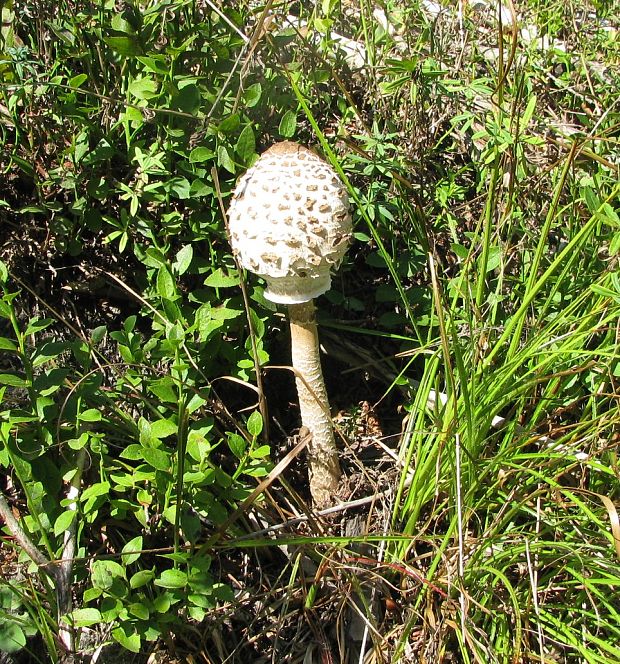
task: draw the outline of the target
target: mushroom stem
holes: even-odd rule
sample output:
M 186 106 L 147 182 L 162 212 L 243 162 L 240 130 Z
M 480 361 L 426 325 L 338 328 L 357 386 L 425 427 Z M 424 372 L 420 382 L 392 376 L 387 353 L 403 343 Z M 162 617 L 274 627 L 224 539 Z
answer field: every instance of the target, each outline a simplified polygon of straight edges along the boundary
M 304 303 L 289 305 L 292 353 L 292 365 L 295 373 L 302 423 L 313 434 L 308 449 L 308 459 L 310 490 L 314 503 L 321 508 L 333 502 L 334 493 L 338 486 L 341 473 L 334 437 L 329 405 L 321 367 L 314 302 L 309 301 Z

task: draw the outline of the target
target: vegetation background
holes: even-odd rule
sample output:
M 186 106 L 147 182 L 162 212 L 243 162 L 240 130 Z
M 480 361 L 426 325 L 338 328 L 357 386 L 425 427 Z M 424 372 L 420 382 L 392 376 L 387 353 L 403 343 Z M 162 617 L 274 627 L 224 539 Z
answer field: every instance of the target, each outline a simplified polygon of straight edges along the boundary
M 619 384 L 620 380 L 619 59 L 618 6 L 609 1 L 434 2 L 429 0 L 287 2 L 2 0 L 0 36 L 0 402 L 0 648 L 7 662 L 117 661 L 122 662 L 620 662 Z M 263 283 L 238 272 L 226 237 L 225 210 L 237 177 L 273 142 L 286 138 L 316 147 L 342 175 L 351 194 L 355 240 L 330 292 L 319 301 L 324 363 L 346 478 L 334 509 L 316 515 L 310 508 L 287 348 L 285 318 L 262 297 Z

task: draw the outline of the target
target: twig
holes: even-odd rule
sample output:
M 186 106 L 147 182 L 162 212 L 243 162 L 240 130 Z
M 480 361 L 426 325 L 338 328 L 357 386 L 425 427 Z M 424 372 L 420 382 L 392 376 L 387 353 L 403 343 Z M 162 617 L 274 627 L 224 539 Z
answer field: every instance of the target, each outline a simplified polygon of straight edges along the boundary
M 57 571 L 54 567 L 47 568 L 51 562 L 33 543 L 28 535 L 22 528 L 14 516 L 3 494 L 0 492 L 0 515 L 14 538 L 35 564 L 42 568 L 55 581 L 57 577 Z
M 358 499 L 330 507 L 313 513 L 312 517 L 320 517 L 344 511 L 369 504 L 386 492 L 380 492 Z M 235 539 L 234 541 L 242 541 L 246 539 L 251 539 L 279 531 L 308 521 L 310 517 L 309 515 L 302 515 L 288 520 L 280 524 L 276 524 L 263 529 Z
M 58 610 L 59 634 L 60 639 L 69 652 L 75 652 L 75 643 L 74 632 L 71 626 L 61 619 L 72 610 L 71 580 L 76 544 L 77 525 L 75 519 L 65 534 L 62 561 L 54 561 L 55 565 L 38 549 L 16 519 L 3 494 L 0 492 L 0 514 L 11 534 L 22 549 L 37 566 L 51 578 L 54 583 Z M 86 456 L 85 450 L 81 449 L 77 462 L 77 469 L 67 493 L 67 497 L 70 502 L 68 510 L 77 510 L 77 498 Z
M 71 585 L 74 559 L 77 542 L 77 515 L 65 533 L 63 547 L 62 560 L 57 571 L 56 586 L 59 620 L 59 637 L 69 652 L 75 652 L 75 632 L 71 624 L 61 618 L 72 611 L 72 602 Z M 76 465 L 76 469 L 67 492 L 68 510 L 77 512 L 81 481 L 86 459 L 86 448 L 79 449 Z

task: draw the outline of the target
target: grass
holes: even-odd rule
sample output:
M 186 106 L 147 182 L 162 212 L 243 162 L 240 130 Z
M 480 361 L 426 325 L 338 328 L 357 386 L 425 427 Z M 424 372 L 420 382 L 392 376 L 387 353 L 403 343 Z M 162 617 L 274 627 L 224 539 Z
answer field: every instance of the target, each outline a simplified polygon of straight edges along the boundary
M 379 10 L 369 3 L 267 3 L 267 8 L 176 1 L 122 7 L 65 2 L 55 13 L 40 4 L 4 4 L 0 48 L 2 283 L 0 457 L 2 500 L 20 527 L 3 529 L 0 650 L 30 652 L 32 661 L 62 661 L 58 639 L 87 656 L 107 642 L 146 660 L 148 654 L 207 662 L 295 662 L 328 656 L 342 662 L 620 662 L 620 538 L 619 497 L 620 263 L 617 11 L 611 3 L 531 2 L 505 8 L 499 28 L 495 4 L 477 9 L 390 2 Z M 236 179 L 269 144 L 285 138 L 320 148 L 347 185 L 353 205 L 356 238 L 330 292 L 319 303 L 329 390 L 337 407 L 346 479 L 337 506 L 318 515 L 310 510 L 290 377 L 279 368 L 283 321 L 262 295 L 262 283 L 238 273 L 227 243 L 223 213 Z

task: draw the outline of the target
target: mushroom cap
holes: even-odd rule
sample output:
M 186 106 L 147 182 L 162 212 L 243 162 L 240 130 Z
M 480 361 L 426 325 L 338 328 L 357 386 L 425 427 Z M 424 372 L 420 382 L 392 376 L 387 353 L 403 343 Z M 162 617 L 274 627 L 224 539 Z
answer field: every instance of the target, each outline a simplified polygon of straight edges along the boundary
M 331 283 L 330 269 L 339 265 L 346 251 L 351 235 L 351 219 L 346 188 L 332 167 L 310 150 L 293 142 L 285 141 L 274 145 L 261 155 L 256 164 L 239 179 L 228 211 L 229 229 L 232 248 L 244 268 L 264 278 L 267 285 L 264 296 L 275 303 L 293 304 L 306 302 L 329 290 Z

